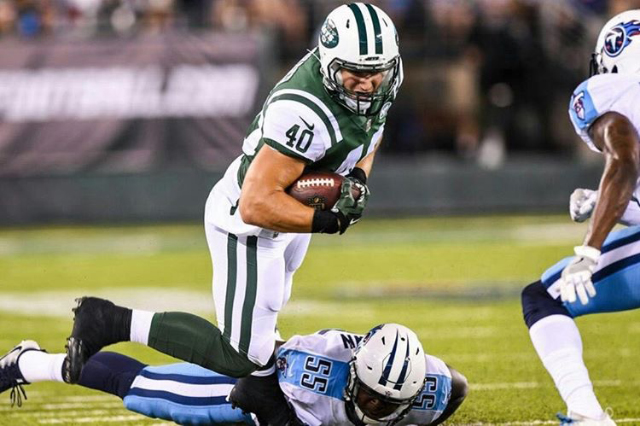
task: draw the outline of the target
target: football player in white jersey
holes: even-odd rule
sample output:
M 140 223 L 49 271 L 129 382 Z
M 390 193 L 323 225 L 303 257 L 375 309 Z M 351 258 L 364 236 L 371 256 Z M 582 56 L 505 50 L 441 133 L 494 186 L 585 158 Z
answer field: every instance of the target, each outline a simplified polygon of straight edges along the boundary
M 561 396 L 567 404 L 568 414 L 563 421 L 567 424 L 592 425 L 615 425 L 610 415 L 603 410 L 595 395 L 582 355 L 581 337 L 573 318 L 580 315 L 602 312 L 611 312 L 640 308 L 640 285 L 637 279 L 640 259 L 640 227 L 640 208 L 638 202 L 640 191 L 638 183 L 640 159 L 640 60 L 640 10 L 630 10 L 616 16 L 607 22 L 601 30 L 592 59 L 592 76 L 576 88 L 571 99 L 569 113 L 576 131 L 590 148 L 604 156 L 605 166 L 598 190 L 577 189 L 570 198 L 570 211 L 573 221 L 583 221 L 591 216 L 591 221 L 582 245 L 575 247 L 575 256 L 562 261 L 547 271 L 540 280 L 525 288 L 522 295 L 523 310 L 533 344 L 545 367 L 552 377 Z M 617 222 L 632 226 L 624 230 L 611 232 Z
M 389 16 L 376 6 L 364 3 L 351 3 L 338 7 L 327 16 L 316 47 L 300 60 L 274 88 L 248 130 L 242 146 L 242 153 L 229 167 L 224 176 L 212 189 L 205 208 L 205 229 L 214 269 L 213 290 L 218 327 L 199 317 L 186 313 L 167 312 L 157 313 L 119 307 L 108 301 L 91 297 L 79 299 L 72 332 L 67 344 L 69 361 L 66 374 L 72 383 L 78 380 L 85 361 L 104 346 L 121 341 L 136 341 L 172 356 L 233 377 L 273 374 L 277 317 L 291 296 L 292 278 L 305 257 L 312 233 L 342 233 L 360 218 L 367 202 L 369 192 L 366 182 L 383 133 L 387 115 L 403 79 L 397 32 Z M 307 170 L 323 170 L 347 176 L 342 186 L 342 196 L 331 211 L 315 210 L 293 199 L 285 190 Z M 356 200 L 351 190 L 355 186 L 361 190 Z
M 232 389 L 237 380 L 188 363 L 151 367 L 123 355 L 109 352 L 99 352 L 89 359 L 78 384 L 121 397 L 127 409 L 151 417 L 174 421 L 180 424 L 226 424 L 321 425 L 327 426 L 350 425 L 435 425 L 443 422 L 457 410 L 467 394 L 466 378 L 437 358 L 425 353 L 415 334 L 406 327 L 396 324 L 383 324 L 374 328 L 364 336 L 334 329 L 321 331 L 310 335 L 293 337 L 277 350 L 277 375 L 267 388 L 262 381 L 257 389 L 249 381 Z M 44 381 L 63 381 L 62 367 L 67 354 L 47 354 L 34 341 L 23 341 L 0 360 L 0 392 L 12 389 L 11 400 L 21 406 L 25 394 L 22 385 Z

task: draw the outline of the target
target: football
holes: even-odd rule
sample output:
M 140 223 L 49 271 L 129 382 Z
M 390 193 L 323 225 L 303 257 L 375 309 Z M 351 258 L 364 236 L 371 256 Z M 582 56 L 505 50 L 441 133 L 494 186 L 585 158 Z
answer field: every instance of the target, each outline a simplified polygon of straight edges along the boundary
M 319 210 L 329 210 L 333 207 L 340 197 L 341 187 L 344 177 L 336 173 L 313 171 L 304 174 L 299 178 L 287 189 L 287 193 L 301 203 Z M 354 198 L 359 197 L 360 191 L 355 187 L 353 191 Z

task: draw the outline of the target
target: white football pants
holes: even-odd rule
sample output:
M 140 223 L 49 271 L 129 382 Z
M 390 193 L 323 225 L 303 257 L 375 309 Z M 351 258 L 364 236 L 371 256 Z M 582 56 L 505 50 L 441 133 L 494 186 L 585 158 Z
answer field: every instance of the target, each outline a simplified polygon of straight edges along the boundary
M 259 236 L 235 236 L 205 221 L 205 230 L 213 265 L 213 291 L 218 327 L 234 348 L 257 364 L 263 366 L 267 364 L 275 349 L 277 317 L 280 311 L 290 298 L 293 274 L 301 265 L 309 245 L 311 234 L 282 233 L 273 238 Z

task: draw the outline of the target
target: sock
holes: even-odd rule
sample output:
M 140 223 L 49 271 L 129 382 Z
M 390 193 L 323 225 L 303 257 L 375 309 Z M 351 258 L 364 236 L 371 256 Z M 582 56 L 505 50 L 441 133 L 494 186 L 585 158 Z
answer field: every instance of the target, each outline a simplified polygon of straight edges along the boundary
M 582 356 L 582 343 L 579 331 L 573 319 L 564 315 L 551 315 L 536 322 L 529 330 L 532 342 L 543 364 L 553 379 L 556 386 L 569 411 L 593 419 L 599 419 L 603 417 L 604 413 L 593 391 L 593 386 L 590 380 L 589 375 Z
M 110 352 L 99 352 L 90 358 L 83 368 L 81 376 L 78 384 L 84 387 L 97 390 L 115 395 L 123 399 L 128 393 L 134 380 L 146 365 L 134 359 L 124 355 Z
M 62 366 L 66 357 L 66 354 L 50 354 L 42 351 L 34 350 L 29 350 L 19 356 L 18 364 L 20 371 L 27 382 L 33 383 L 49 381 L 58 382 L 64 382 L 62 374 Z
M 148 311 L 133 309 L 130 330 L 130 341 L 140 343 L 144 345 L 148 345 L 149 334 L 154 313 Z

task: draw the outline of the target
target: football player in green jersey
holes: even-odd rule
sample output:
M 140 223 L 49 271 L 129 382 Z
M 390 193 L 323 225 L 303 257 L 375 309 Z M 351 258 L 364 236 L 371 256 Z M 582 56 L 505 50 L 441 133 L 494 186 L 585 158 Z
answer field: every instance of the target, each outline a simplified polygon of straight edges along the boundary
M 277 316 L 290 297 L 293 274 L 300 266 L 306 253 L 311 233 L 342 233 L 362 216 L 369 193 L 366 183 L 384 129 L 387 113 L 398 92 L 403 76 L 396 29 L 388 15 L 376 6 L 362 3 L 339 6 L 328 15 L 322 27 L 317 48 L 311 51 L 274 87 L 246 135 L 240 156 L 230 165 L 222 179 L 214 186 L 206 203 L 205 226 L 214 269 L 213 288 L 218 327 L 192 314 L 170 312 L 156 313 L 118 307 L 102 299 L 82 298 L 75 311 L 74 328 L 68 342 L 68 381 L 77 382 L 85 361 L 104 346 L 121 341 L 131 340 L 147 345 L 165 353 L 229 376 L 266 375 L 272 373 Z M 307 170 L 324 170 L 344 175 L 343 196 L 331 211 L 317 211 L 294 200 L 284 191 Z M 357 185 L 361 195 L 355 200 L 350 189 Z

